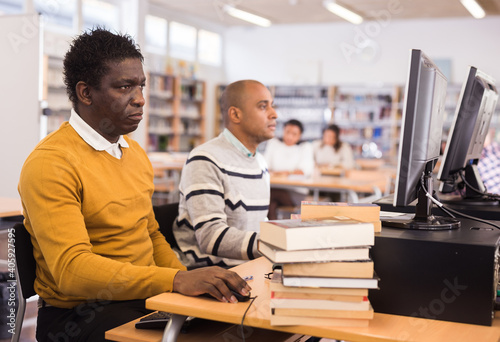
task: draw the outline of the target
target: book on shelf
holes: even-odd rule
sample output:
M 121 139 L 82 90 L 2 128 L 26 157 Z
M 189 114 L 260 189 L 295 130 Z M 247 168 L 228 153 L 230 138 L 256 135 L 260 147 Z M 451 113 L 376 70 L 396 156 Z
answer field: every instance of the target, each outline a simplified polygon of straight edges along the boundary
M 351 310 L 366 311 L 370 309 L 370 303 L 367 297 L 364 297 L 362 301 L 355 302 L 351 301 L 324 300 L 320 299 L 304 299 L 282 298 L 275 298 L 271 291 L 270 306 L 272 308 L 304 309 L 319 310 Z
M 370 319 L 359 319 L 337 318 L 313 317 L 296 316 L 284 315 L 276 315 L 271 312 L 270 319 L 270 325 L 275 326 L 305 325 L 306 326 L 327 326 L 350 327 L 365 327 L 369 326 Z
M 275 315 L 280 316 L 288 316 L 311 317 L 340 318 L 357 319 L 373 319 L 374 311 L 371 305 L 368 310 L 326 310 L 291 308 L 274 308 L 273 311 Z
M 303 220 L 328 218 L 338 216 L 344 216 L 363 222 L 375 222 L 380 221 L 380 208 L 378 205 L 369 203 L 354 203 L 332 202 L 303 201 L 301 204 L 301 217 Z M 380 231 L 378 226 L 373 227 L 378 231 Z
M 309 287 L 320 287 L 343 288 L 353 288 L 374 289 L 378 289 L 378 278 L 375 274 L 372 278 L 345 278 L 323 277 L 294 276 L 282 276 L 284 286 Z
M 311 287 L 306 287 L 284 286 L 282 282 L 282 273 L 281 269 L 275 269 L 274 271 L 269 285 L 270 291 L 274 292 L 274 296 L 278 298 L 282 297 L 291 298 L 328 299 L 346 301 L 362 301 L 368 294 L 368 288 L 333 288 Z
M 260 222 L 260 239 L 264 242 L 276 247 L 286 250 L 296 250 L 364 246 L 372 246 L 374 243 L 374 228 L 372 223 L 361 222 L 353 219 L 342 217 L 337 219 L 319 220 L 289 219 L 264 221 Z
M 288 251 L 274 246 L 264 242 L 262 240 L 258 240 L 258 248 L 259 252 L 273 263 L 308 262 L 348 261 L 363 260 L 369 260 L 369 252 L 370 246 L 354 247 L 332 248 L 297 250 Z
M 282 266 L 282 273 L 284 277 L 291 276 L 325 277 L 352 278 L 369 278 L 373 276 L 374 268 L 373 261 L 367 260 L 365 261 L 342 261 L 324 262 L 292 263 L 284 263 Z

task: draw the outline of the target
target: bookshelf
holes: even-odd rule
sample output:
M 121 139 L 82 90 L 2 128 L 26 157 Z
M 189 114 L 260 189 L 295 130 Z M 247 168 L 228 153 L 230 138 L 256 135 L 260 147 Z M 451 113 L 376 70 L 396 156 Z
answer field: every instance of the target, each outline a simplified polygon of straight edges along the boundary
M 57 130 L 64 121 L 68 121 L 71 113 L 72 105 L 68 98 L 66 91 L 66 87 L 63 80 L 63 59 L 57 56 L 45 55 L 43 61 L 43 75 L 46 75 L 43 79 L 43 109 L 44 119 L 46 128 L 43 129 L 45 135 Z
M 148 140 L 147 152 L 188 151 L 205 141 L 205 93 L 206 89 L 204 81 L 191 79 L 165 74 L 151 72 L 148 76 L 146 121 Z
M 338 125 L 341 130 L 341 139 L 351 145 L 357 156 L 368 158 L 394 157 L 397 153 L 397 147 L 401 123 L 402 108 L 401 99 L 401 88 L 397 86 L 383 86 L 377 87 L 350 85 L 335 86 L 332 110 L 332 122 Z
M 278 115 L 276 131 L 276 136 L 280 138 L 283 134 L 283 127 L 285 122 L 291 119 L 296 119 L 302 122 L 304 129 L 302 136 L 302 140 L 311 140 L 320 139 L 322 134 L 322 130 L 331 119 L 331 112 L 329 108 L 333 96 L 332 92 L 333 88 L 326 86 L 272 86 L 271 91 L 274 100 L 274 104 Z

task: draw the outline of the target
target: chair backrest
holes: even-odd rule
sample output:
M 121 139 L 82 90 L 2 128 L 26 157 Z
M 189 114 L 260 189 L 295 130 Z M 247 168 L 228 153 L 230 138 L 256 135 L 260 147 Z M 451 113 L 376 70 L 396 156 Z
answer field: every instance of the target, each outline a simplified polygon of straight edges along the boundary
M 21 286 L 22 294 L 23 298 L 28 298 L 35 295 L 34 284 L 36 277 L 36 262 L 33 253 L 33 247 L 30 236 L 23 223 L 17 223 L 13 226 L 15 233 L 15 246 L 16 266 L 19 277 L 18 281 Z
M 178 248 L 178 246 L 173 233 L 173 225 L 175 220 L 178 215 L 178 211 L 179 203 L 169 203 L 164 205 L 153 206 L 155 217 L 159 225 L 160 231 L 165 237 L 168 242 L 172 248 Z

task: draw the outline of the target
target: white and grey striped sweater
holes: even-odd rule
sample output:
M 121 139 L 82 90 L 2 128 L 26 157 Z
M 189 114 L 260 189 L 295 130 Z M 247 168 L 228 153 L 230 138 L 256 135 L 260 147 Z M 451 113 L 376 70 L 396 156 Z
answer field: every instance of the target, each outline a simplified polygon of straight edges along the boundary
M 174 225 L 174 235 L 181 251 L 180 259 L 189 268 L 211 265 L 232 266 L 259 256 L 256 246 L 261 221 L 267 220 L 270 195 L 270 184 L 269 173 L 263 156 L 259 153 L 250 157 L 231 144 L 223 134 L 192 150 L 183 168 L 180 183 L 179 215 Z

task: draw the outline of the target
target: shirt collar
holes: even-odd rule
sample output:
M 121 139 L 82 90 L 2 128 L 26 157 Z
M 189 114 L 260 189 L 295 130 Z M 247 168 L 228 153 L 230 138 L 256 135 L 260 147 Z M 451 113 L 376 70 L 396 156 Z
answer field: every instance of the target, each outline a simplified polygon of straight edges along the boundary
M 120 147 L 126 148 L 130 147 L 127 142 L 121 134 L 116 143 L 112 143 L 107 140 L 89 125 L 78 115 L 74 109 L 72 109 L 70 118 L 69 123 L 75 130 L 79 134 L 81 138 L 97 151 L 105 151 L 117 158 L 120 159 L 122 154 Z
M 230 143 L 234 146 L 248 157 L 253 157 L 256 155 L 249 150 L 226 128 L 225 128 L 222 133 Z

